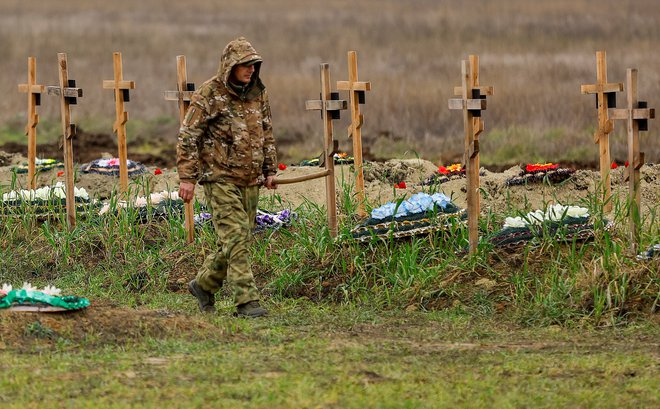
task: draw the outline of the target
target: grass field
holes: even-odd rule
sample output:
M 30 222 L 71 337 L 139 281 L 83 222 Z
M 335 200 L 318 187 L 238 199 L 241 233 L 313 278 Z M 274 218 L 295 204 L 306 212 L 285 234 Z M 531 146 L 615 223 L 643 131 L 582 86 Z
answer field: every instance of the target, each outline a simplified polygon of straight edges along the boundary
M 190 2 L 131 1 L 121 0 L 110 3 L 81 0 L 4 0 L 0 6 L 0 42 L 3 98 L 0 102 L 0 140 L 20 137 L 25 121 L 25 96 L 16 92 L 16 84 L 25 81 L 27 56 L 37 57 L 39 82 L 50 84 L 57 83 L 56 52 L 68 52 L 71 79 L 76 79 L 86 94 L 74 111 L 74 120 L 89 131 L 110 133 L 114 114 L 111 92 L 101 88 L 102 80 L 112 78 L 112 51 L 123 52 L 124 78 L 136 81 L 137 87 L 127 108 L 132 121 L 147 123 L 162 116 L 177 117 L 175 104 L 163 101 L 162 92 L 175 87 L 175 55 L 187 55 L 189 80 L 198 85 L 215 73 L 222 48 L 231 39 L 244 34 L 264 56 L 263 78 L 269 87 L 281 157 L 297 160 L 318 154 L 321 144 L 319 115 L 304 111 L 304 100 L 316 98 L 319 91 L 319 62 L 331 63 L 331 81 L 347 79 L 347 51 L 358 50 L 359 78 L 371 82 L 373 90 L 367 96 L 363 134 L 365 148 L 378 157 L 391 157 L 418 152 L 431 161 L 447 163 L 460 157 L 462 126 L 461 116 L 446 109 L 454 85 L 460 83 L 460 60 L 477 53 L 481 61 L 481 83 L 495 86 L 495 95 L 489 99 L 482 150 L 483 164 L 531 162 L 523 146 L 534 146 L 533 155 L 541 160 L 596 163 L 597 151 L 590 140 L 596 121 L 594 97 L 581 95 L 579 85 L 596 82 L 595 51 L 608 51 L 609 82 L 625 82 L 626 68 L 639 68 L 639 96 L 653 107 L 659 104 L 652 98 L 660 92 L 660 58 L 656 51 L 660 35 L 660 3 L 654 0 L 563 0 L 548 2 L 509 0 L 465 2 L 460 0 L 362 1 L 281 0 L 228 3 L 205 0 Z M 44 135 L 57 136 L 59 105 L 49 97 L 45 97 L 41 111 Z M 641 138 L 649 162 L 660 161 L 658 127 L 652 121 L 649 133 Z M 144 133 L 147 138 L 174 143 L 177 127 L 174 120 L 166 130 L 156 127 Z M 624 125 L 618 124 L 612 143 L 613 159 L 625 160 Z M 343 150 L 351 150 L 351 143 L 343 137 L 347 122 L 346 115 L 335 127 Z M 516 148 L 502 153 L 502 144 L 510 144 Z M 625 95 L 619 94 L 619 105 L 625 104 Z

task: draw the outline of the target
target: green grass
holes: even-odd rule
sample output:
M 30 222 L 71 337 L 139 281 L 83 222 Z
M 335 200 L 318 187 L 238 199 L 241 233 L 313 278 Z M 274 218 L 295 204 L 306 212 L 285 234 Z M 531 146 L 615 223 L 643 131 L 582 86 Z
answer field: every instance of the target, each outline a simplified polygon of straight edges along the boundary
M 62 316 L 0 314 L 0 402 L 7 407 L 35 407 L 50 399 L 63 406 L 90 407 L 170 406 L 195 408 L 209 402 L 218 407 L 600 407 L 650 407 L 657 404 L 657 307 L 659 298 L 658 261 L 640 262 L 629 254 L 625 205 L 616 197 L 613 218 L 621 227 L 610 233 L 599 231 L 593 241 L 559 244 L 550 236 L 514 253 L 502 253 L 483 241 L 475 256 L 465 256 L 466 230 L 458 227 L 450 233 L 403 240 L 375 240 L 360 245 L 348 239 L 355 220 L 349 213 L 355 208 L 349 184 L 339 185 L 339 240 L 330 239 L 324 208 L 308 201 L 296 209 L 300 217 L 289 227 L 256 236 L 252 250 L 253 270 L 272 316 L 251 322 L 232 317 L 233 307 L 226 291 L 219 296 L 219 313 L 202 317 L 185 289 L 214 240 L 209 224 L 198 230 L 195 245 L 187 245 L 180 218 L 139 224 L 133 209 L 104 217 L 82 216 L 73 232 L 66 229 L 61 215 L 39 222 L 29 206 L 17 217 L 3 217 L 0 226 L 0 282 L 20 286 L 25 280 L 40 287 L 50 284 L 93 300 L 88 312 Z M 483 236 L 500 228 L 503 217 L 528 210 L 519 202 L 502 214 L 490 212 L 480 219 Z M 643 247 L 658 238 L 654 208 L 645 216 L 641 231 Z M 595 216 L 602 214 L 602 203 L 592 196 L 583 202 Z M 272 209 L 283 205 L 276 195 L 261 205 Z M 131 186 L 134 193 L 147 194 L 150 188 L 138 182 Z
M 317 305 L 306 302 L 284 301 L 271 305 L 272 317 L 256 321 L 204 317 L 218 330 L 204 334 L 188 334 L 159 339 L 146 337 L 126 345 L 109 345 L 92 348 L 60 341 L 50 348 L 35 348 L 32 353 L 0 352 L 3 374 L 0 384 L 0 401 L 6 407 L 34 407 L 47 400 L 57 406 L 78 407 L 198 407 L 202 406 L 268 408 L 302 407 L 385 408 L 488 407 L 651 407 L 657 404 L 657 357 L 651 340 L 658 330 L 650 326 L 621 329 L 577 331 L 557 328 L 537 329 L 506 328 L 485 320 L 475 320 L 455 310 L 431 314 L 394 312 L 377 313 L 350 306 Z M 222 332 L 232 324 L 234 333 Z

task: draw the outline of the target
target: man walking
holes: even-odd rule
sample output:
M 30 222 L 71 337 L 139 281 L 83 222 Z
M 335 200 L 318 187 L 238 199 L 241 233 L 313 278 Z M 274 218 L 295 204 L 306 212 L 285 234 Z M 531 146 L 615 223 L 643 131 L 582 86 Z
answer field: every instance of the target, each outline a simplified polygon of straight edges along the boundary
M 249 260 L 249 244 L 251 232 L 254 226 L 258 201 L 259 184 L 263 183 L 268 189 L 275 189 L 274 177 L 277 169 L 275 142 L 272 134 L 271 113 L 266 89 L 259 77 L 262 58 L 243 36 L 228 43 L 222 55 L 217 75 L 205 82 L 191 97 L 191 103 L 179 132 L 177 148 L 177 165 L 180 183 L 179 195 L 186 202 L 192 201 L 197 181 L 203 188 L 207 204 L 211 211 L 216 240 L 216 248 L 205 260 L 195 279 L 188 284 L 189 291 L 197 298 L 200 310 L 204 312 L 215 312 L 215 294 L 226 280 L 231 288 L 239 317 L 262 317 L 268 313 L 259 303 L 259 292 L 256 287 Z

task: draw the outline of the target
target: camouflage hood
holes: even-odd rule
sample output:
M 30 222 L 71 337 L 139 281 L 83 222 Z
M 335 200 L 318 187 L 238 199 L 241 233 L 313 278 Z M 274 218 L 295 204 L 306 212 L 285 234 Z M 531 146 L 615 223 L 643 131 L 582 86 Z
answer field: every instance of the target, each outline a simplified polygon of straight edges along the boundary
M 222 54 L 217 76 L 220 81 L 229 89 L 229 79 L 232 69 L 235 65 L 257 60 L 255 64 L 255 70 L 252 76 L 251 80 L 246 89 L 250 90 L 248 99 L 252 99 L 257 95 L 261 93 L 265 87 L 259 78 L 259 74 L 262 61 L 262 57 L 258 54 L 252 45 L 244 37 L 240 37 L 227 44 Z

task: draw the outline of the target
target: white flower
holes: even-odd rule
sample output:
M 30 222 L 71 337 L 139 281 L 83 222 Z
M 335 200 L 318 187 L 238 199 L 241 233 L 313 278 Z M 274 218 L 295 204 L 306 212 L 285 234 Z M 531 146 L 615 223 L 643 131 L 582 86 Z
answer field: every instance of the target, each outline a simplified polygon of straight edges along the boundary
M 147 204 L 147 199 L 144 197 L 140 196 L 135 199 L 134 206 L 137 207 L 145 207 Z
M 58 288 L 54 286 L 47 286 L 41 291 L 45 294 L 53 296 L 59 296 L 61 293 L 61 289 Z
M 43 188 L 38 188 L 35 192 L 36 199 L 37 198 L 45 201 L 50 199 L 50 195 L 51 195 L 49 187 L 41 187 Z
M 11 290 L 12 292 L 13 287 L 9 284 L 5 284 L 7 283 L 3 284 L 2 288 L 0 288 L 0 294 L 2 294 L 7 295 Z
M 180 198 L 178 192 L 179 191 L 171 191 L 173 192 L 167 192 L 168 193 L 169 193 L 169 199 L 175 201 L 180 200 Z M 165 192 L 163 192 L 163 193 L 167 193 Z
M 108 212 L 110 208 L 110 204 L 109 203 L 105 203 L 99 212 L 99 215 L 102 215 Z
M 578 218 L 588 217 L 589 216 L 588 209 L 586 208 L 575 206 L 569 206 L 567 211 L 567 215 L 571 217 Z
M 506 217 L 505 219 L 504 228 L 510 227 L 511 228 L 517 228 L 524 227 L 528 225 L 528 222 L 521 217 Z
M 87 200 L 89 199 L 89 196 L 87 192 L 84 188 L 78 188 L 74 186 L 74 197 L 78 197 L 82 199 Z
M 16 191 L 11 191 L 7 193 L 4 193 L 2 197 L 2 201 L 15 201 L 18 197 L 18 195 Z
M 529 223 L 536 225 L 538 225 L 542 223 L 545 219 L 545 213 L 541 210 L 538 210 L 528 213 L 526 217 Z
M 22 287 L 21 289 L 28 291 L 38 291 L 38 289 L 37 288 L 32 286 L 30 283 L 26 282 L 24 282 Z
M 52 187 L 51 194 L 55 197 L 62 199 L 66 198 L 65 185 L 61 182 L 57 182 L 55 186 Z
M 160 193 L 151 193 L 150 195 L 150 199 L 149 199 L 153 206 L 154 205 L 159 203 L 162 201 L 167 197 Z

